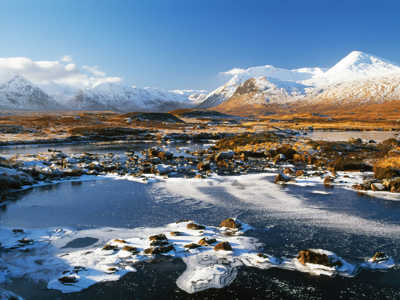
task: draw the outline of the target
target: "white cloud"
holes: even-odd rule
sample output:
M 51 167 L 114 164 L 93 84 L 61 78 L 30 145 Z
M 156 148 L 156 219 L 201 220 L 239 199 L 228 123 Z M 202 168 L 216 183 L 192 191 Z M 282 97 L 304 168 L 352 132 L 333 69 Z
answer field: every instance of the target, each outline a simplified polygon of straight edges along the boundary
M 110 77 L 104 72 L 100 70 L 98 66 L 82 66 L 81 68 L 72 62 L 72 58 L 69 56 L 64 56 L 60 61 L 35 61 L 26 57 L 14 57 L 0 58 L 0 82 L 3 82 L 16 75 L 20 75 L 36 84 L 44 85 L 52 83 L 68 85 L 75 88 L 81 88 L 92 87 L 105 82 L 118 82 L 122 80 L 120 77 Z
M 221 72 L 222 75 L 228 75 L 232 76 L 244 73 L 245 72 L 247 71 L 244 69 L 238 68 L 234 68 L 225 72 Z
M 105 77 L 105 72 L 101 71 L 98 66 L 90 66 L 84 65 L 82 68 L 87 71 L 96 76 L 103 77 Z
M 61 60 L 63 62 L 67 63 L 72 62 L 72 57 L 68 55 L 66 55 L 62 57 Z

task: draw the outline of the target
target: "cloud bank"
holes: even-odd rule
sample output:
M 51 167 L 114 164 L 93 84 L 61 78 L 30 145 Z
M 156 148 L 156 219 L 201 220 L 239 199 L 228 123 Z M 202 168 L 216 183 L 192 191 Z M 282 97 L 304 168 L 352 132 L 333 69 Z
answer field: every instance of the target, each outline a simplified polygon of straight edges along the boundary
M 97 66 L 84 66 L 80 67 L 75 64 L 71 56 L 66 55 L 59 60 L 51 61 L 35 61 L 26 57 L 14 57 L 0 58 L 0 82 L 3 82 L 16 75 L 20 75 L 36 84 L 44 85 L 52 83 L 66 85 L 76 88 L 89 88 L 107 82 L 120 82 L 123 78 L 109 76 Z

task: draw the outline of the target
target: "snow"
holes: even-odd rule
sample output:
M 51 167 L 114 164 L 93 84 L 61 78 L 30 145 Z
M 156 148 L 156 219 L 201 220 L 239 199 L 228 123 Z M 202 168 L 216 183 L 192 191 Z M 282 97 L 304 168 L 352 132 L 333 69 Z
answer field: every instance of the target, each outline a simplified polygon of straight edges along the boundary
M 285 69 L 267 65 L 245 69 L 235 68 L 222 74 L 232 77 L 224 84 L 208 94 L 201 106 L 208 107 L 218 105 L 232 97 L 238 87 L 250 78 L 255 78 L 259 93 L 246 101 L 252 103 L 284 103 L 297 100 L 310 99 L 314 101 L 328 99 L 341 100 L 348 99 L 370 101 L 378 101 L 399 99 L 400 93 L 400 66 L 373 55 L 357 51 L 352 51 L 331 68 L 327 69 L 317 67 L 313 68 Z
M 393 73 L 400 73 L 400 67 L 386 60 L 370 54 L 365 53 L 358 51 L 353 51 L 341 60 L 335 65 L 322 75 L 329 82 L 340 82 L 358 79 L 362 79 L 370 77 L 376 77 L 386 75 Z
M 154 88 L 140 88 L 115 82 L 107 82 L 79 90 L 70 86 L 53 82 L 45 84 L 35 85 L 19 75 L 0 85 L 0 107 L 10 109 L 59 109 L 66 106 L 75 109 L 108 109 L 126 111 L 166 111 L 179 108 L 188 108 L 196 106 L 205 107 L 212 107 L 222 103 L 234 95 L 237 88 L 250 78 L 255 78 L 259 91 L 253 99 L 249 99 L 248 103 L 283 103 L 308 99 L 319 100 L 332 99 L 340 101 L 347 99 L 378 102 L 399 99 L 400 95 L 400 66 L 390 62 L 377 56 L 354 50 L 329 69 L 317 67 L 309 68 L 286 69 L 268 65 L 251 67 L 246 69 L 236 68 L 221 74 L 231 77 L 226 83 L 208 94 L 205 90 L 173 90 L 167 91 Z
M 152 186 L 156 189 L 155 198 L 159 202 L 167 201 L 172 196 L 182 199 L 189 205 L 195 203 L 199 208 L 206 207 L 210 204 L 217 206 L 227 205 L 226 199 L 234 199 L 238 200 L 228 204 L 239 209 L 258 210 L 262 209 L 269 212 L 273 218 L 289 218 L 302 222 L 306 221 L 318 226 L 343 230 L 360 234 L 387 237 L 400 236 L 400 226 L 393 224 L 383 224 L 378 221 L 371 220 L 358 216 L 308 205 L 306 200 L 292 195 L 287 192 L 279 185 L 273 183 L 274 173 L 264 174 L 252 174 L 237 176 L 220 176 L 216 175 L 200 180 L 192 179 L 170 178 L 166 180 L 160 180 Z M 353 184 L 363 182 L 362 173 L 352 172 L 338 172 L 340 179 L 343 183 L 334 184 L 350 190 Z M 295 184 L 305 186 L 323 186 L 323 180 L 319 175 L 306 178 L 297 178 L 295 182 L 286 184 Z M 374 196 L 384 197 L 381 192 L 374 192 Z
M 386 270 L 395 266 L 394 260 L 390 257 L 378 263 L 373 263 L 369 261 L 359 264 L 351 264 L 333 252 L 322 249 L 309 249 L 315 252 L 327 255 L 333 261 L 339 261 L 342 265 L 335 267 L 330 267 L 309 263 L 301 264 L 296 257 L 277 257 L 256 251 L 262 246 L 256 238 L 245 236 L 246 231 L 252 228 L 241 222 L 243 229 L 227 235 L 224 229 L 211 226 L 205 226 L 204 230 L 192 230 L 187 228 L 187 224 L 194 221 L 183 221 L 169 224 L 163 227 L 126 229 L 122 228 L 101 228 L 76 231 L 63 228 L 37 229 L 13 231 L 7 228 L 0 228 L 0 235 L 4 242 L 3 247 L 8 250 L 0 253 L 0 278 L 1 282 L 14 278 L 30 278 L 35 281 L 46 281 L 48 289 L 55 289 L 65 293 L 71 293 L 81 291 L 98 282 L 114 281 L 118 280 L 127 273 L 136 271 L 135 264 L 142 261 L 151 260 L 153 256 L 142 251 L 150 246 L 149 236 L 163 233 L 175 248 L 169 252 L 162 254 L 182 259 L 187 266 L 186 270 L 179 276 L 176 283 L 179 288 L 189 293 L 194 293 L 211 288 L 222 288 L 232 283 L 238 274 L 240 265 L 264 269 L 277 268 L 308 273 L 312 275 L 339 276 L 351 277 L 356 276 L 360 268 L 372 270 Z M 194 249 L 186 249 L 185 245 L 198 242 L 202 237 L 215 238 L 217 242 L 224 241 L 229 242 L 232 247 L 232 251 L 214 250 L 214 244 Z M 68 246 L 70 242 L 87 237 L 91 237 L 94 241 L 91 245 L 72 248 Z M 139 252 L 133 253 L 123 247 L 135 247 Z M 59 280 L 66 277 L 75 281 L 67 283 Z M 103 249 L 104 245 L 111 245 L 113 249 Z M 179 235 L 174 235 L 170 232 L 179 232 Z M 20 243 L 25 239 L 30 243 Z

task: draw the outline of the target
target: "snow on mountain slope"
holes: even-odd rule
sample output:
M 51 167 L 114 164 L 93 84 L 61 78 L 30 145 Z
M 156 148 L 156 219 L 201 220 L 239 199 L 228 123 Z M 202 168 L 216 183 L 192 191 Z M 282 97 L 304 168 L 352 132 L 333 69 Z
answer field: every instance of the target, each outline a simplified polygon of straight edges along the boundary
M 248 79 L 258 77 L 266 77 L 270 81 L 274 81 L 283 88 L 287 87 L 289 88 L 288 93 L 292 93 L 290 91 L 292 84 L 302 84 L 302 82 L 318 76 L 322 76 L 324 69 L 318 68 L 303 68 L 290 70 L 281 68 L 277 68 L 270 65 L 264 65 L 266 66 L 253 67 L 246 69 L 238 69 L 236 68 L 224 73 L 224 74 L 233 76 L 227 83 L 208 94 L 200 106 L 205 108 L 215 106 L 220 104 L 231 97 L 232 97 L 237 88 Z
M 327 79 L 329 83 L 336 82 L 351 81 L 355 80 L 382 76 L 394 73 L 400 73 L 400 67 L 395 65 L 388 61 L 378 57 L 358 51 L 353 51 L 326 72 L 322 76 Z
M 0 85 L 0 108 L 4 109 L 8 109 L 39 110 L 49 110 L 59 109 L 63 108 L 55 100 L 42 90 L 29 81 L 23 77 L 17 75 L 12 78 L 6 82 Z
M 104 83 L 89 89 L 81 90 L 78 95 L 69 100 L 69 104 L 77 109 L 100 110 L 133 111 L 150 111 L 159 112 L 182 108 L 187 108 L 195 105 L 188 94 L 183 92 L 170 92 L 152 88 L 140 88 L 127 86 L 117 83 Z
M 44 84 L 36 85 L 21 76 L 16 76 L 8 81 L 0 85 L 0 108 L 5 109 L 49 110 L 66 108 L 76 110 L 104 110 L 127 111 L 158 111 L 162 112 L 182 108 L 189 108 L 194 106 L 203 100 L 206 94 L 205 91 L 185 90 L 164 91 L 159 89 L 151 88 L 140 88 L 124 85 L 117 83 L 103 83 L 96 86 L 84 89 L 80 89 L 67 85 L 63 85 L 52 82 Z
M 313 98 L 317 100 L 328 99 L 345 99 L 379 101 L 383 99 L 400 99 L 397 94 L 397 74 L 400 74 L 400 67 L 386 60 L 358 51 L 353 51 L 346 56 L 330 69 L 316 68 L 303 68 L 290 70 L 274 67 L 269 65 L 244 69 L 233 69 L 224 73 L 232 76 L 230 80 L 222 86 L 211 92 L 199 107 L 211 107 L 219 105 L 235 95 L 236 91 L 250 78 L 262 79 L 265 86 L 260 86 L 257 93 L 252 93 L 245 102 L 252 103 L 278 103 Z
M 304 98 L 310 101 L 316 102 L 329 101 L 341 102 L 348 101 L 356 101 L 362 103 L 380 103 L 392 100 L 400 100 L 400 72 L 387 75 L 382 75 L 375 77 L 366 78 L 349 81 L 345 81 L 329 85 L 319 89 L 317 88 L 314 89 Z

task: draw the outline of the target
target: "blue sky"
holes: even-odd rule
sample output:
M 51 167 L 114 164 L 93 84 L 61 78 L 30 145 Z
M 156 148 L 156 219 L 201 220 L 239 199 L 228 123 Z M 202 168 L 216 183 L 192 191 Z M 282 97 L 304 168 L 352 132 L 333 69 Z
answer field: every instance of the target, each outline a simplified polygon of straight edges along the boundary
M 221 0 L 20 0 L 5 0 L 0 2 L 0 57 L 24 56 L 36 60 L 58 60 L 65 55 L 71 55 L 77 65 L 97 66 L 109 76 L 123 77 L 125 83 L 141 86 L 152 86 L 169 89 L 179 88 L 212 89 L 224 80 L 217 73 L 236 67 L 246 67 L 269 64 L 281 67 L 292 68 L 307 66 L 318 66 L 329 67 L 352 50 L 361 50 L 400 63 L 400 1 L 339 0 L 335 1 L 267 0 L 226 1 Z

